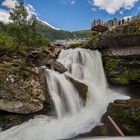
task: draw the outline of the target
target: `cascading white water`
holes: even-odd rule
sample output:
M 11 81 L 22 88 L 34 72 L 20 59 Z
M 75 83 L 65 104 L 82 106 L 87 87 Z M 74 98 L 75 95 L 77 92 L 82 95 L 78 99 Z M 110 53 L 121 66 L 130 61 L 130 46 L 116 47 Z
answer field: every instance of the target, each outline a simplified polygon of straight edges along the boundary
M 58 59 L 61 63 L 65 65 L 69 72 L 67 72 L 64 74 L 60 74 L 52 70 L 46 69 L 47 78 L 49 90 L 52 97 L 53 101 L 57 114 L 58 118 L 43 116 L 39 116 L 21 125 L 12 128 L 6 131 L 0 133 L 0 140 L 48 140 L 65 139 L 73 137 L 81 133 L 87 132 L 99 124 L 102 116 L 106 111 L 108 104 L 116 99 L 128 99 L 128 97 L 109 89 L 106 80 L 102 64 L 101 54 L 97 51 L 93 51 L 84 49 L 71 49 L 67 50 L 63 50 L 60 54 Z M 86 104 L 84 107 L 78 93 L 71 82 L 68 80 L 67 75 L 86 84 L 88 87 L 87 99 Z
M 72 115 L 76 114 L 83 106 L 82 101 L 79 96 L 78 93 L 75 88 L 65 75 L 63 73 L 62 75 L 57 72 L 56 72 L 52 70 L 46 69 L 47 75 L 47 81 L 50 94 L 53 100 L 54 105 L 56 110 L 57 116 L 59 119 L 63 117 L 68 113 Z

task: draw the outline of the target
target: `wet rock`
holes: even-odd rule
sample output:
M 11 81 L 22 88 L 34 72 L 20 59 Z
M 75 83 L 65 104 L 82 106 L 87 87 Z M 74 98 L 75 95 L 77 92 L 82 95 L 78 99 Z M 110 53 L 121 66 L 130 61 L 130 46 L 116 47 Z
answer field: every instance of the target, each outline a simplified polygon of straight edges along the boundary
M 71 81 L 78 92 L 84 103 L 85 104 L 86 103 L 88 88 L 88 86 L 81 82 L 74 79 L 70 77 L 67 78 Z
M 47 67 L 55 70 L 56 71 L 57 71 L 62 74 L 63 73 L 67 71 L 67 69 L 59 62 L 53 59 L 50 59 L 46 65 Z

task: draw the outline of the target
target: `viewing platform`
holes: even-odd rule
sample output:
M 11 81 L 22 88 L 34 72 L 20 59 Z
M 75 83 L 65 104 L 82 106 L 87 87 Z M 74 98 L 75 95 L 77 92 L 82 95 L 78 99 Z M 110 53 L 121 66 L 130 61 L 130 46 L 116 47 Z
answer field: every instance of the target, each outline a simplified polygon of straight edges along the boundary
M 93 26 L 91 30 L 94 31 L 101 32 L 102 33 L 108 30 L 108 28 L 102 25 L 98 24 L 98 25 Z

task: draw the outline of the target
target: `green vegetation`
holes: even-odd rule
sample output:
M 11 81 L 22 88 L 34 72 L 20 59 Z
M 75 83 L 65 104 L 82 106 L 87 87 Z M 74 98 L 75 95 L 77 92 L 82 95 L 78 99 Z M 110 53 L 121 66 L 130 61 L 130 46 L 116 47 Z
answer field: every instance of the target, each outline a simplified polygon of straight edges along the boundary
M 108 113 L 112 116 L 115 121 L 119 126 L 121 129 L 125 134 L 126 135 L 139 135 L 140 125 L 140 102 L 138 97 L 138 99 L 136 98 L 132 98 L 131 100 L 125 101 L 115 101 L 115 103 L 114 104 L 110 104 L 109 108 L 108 109 Z
M 5 50 L 15 50 L 16 49 L 16 45 L 13 37 L 6 33 L 2 32 L 0 34 L 0 51 Z
M 10 19 L 12 22 L 8 24 L 0 23 L 0 50 L 1 52 L 8 51 L 16 51 L 17 53 L 17 50 L 22 53 L 25 54 L 29 47 L 30 48 L 35 46 L 36 47 L 48 46 L 50 43 L 49 39 L 43 36 L 36 30 L 37 22 L 36 18 L 33 14 L 32 16 L 29 20 L 28 15 L 28 13 L 26 9 L 22 0 L 21 0 L 10 13 Z
M 92 31 L 92 33 L 90 33 L 90 39 L 86 41 L 84 41 L 80 43 L 75 43 L 75 44 L 72 44 L 68 46 L 68 48 L 71 48 L 73 49 L 78 47 L 80 47 L 80 48 L 85 48 L 87 49 L 90 48 L 92 46 L 92 42 L 95 40 L 99 37 L 99 34 L 97 32 L 94 32 Z M 91 32 L 91 31 L 90 31 Z
M 73 33 L 75 37 L 80 38 L 90 38 L 91 37 L 93 32 L 90 30 L 82 30 L 78 31 L 72 32 Z
M 90 38 L 92 33 L 92 31 L 88 30 L 84 30 L 72 32 L 61 30 L 56 30 L 41 22 L 42 21 L 37 21 L 37 23 L 36 27 L 37 31 L 43 35 L 45 37 L 51 39 L 49 40 L 54 40 L 61 39 L 59 40 L 68 39 L 74 39 L 75 37 L 78 38 Z
M 105 58 L 104 62 L 105 60 L 105 69 L 109 72 L 115 71 L 116 70 L 118 65 L 116 61 L 115 62 L 115 58 L 114 58 L 108 57 L 110 58 Z
M 46 25 L 41 22 L 37 21 L 37 25 L 36 28 L 39 33 L 45 37 L 51 39 L 49 40 L 61 39 L 65 39 L 74 38 L 74 36 L 71 32 L 60 30 L 56 30 L 52 28 L 50 28 L 50 27 Z
M 67 47 L 68 48 L 72 48 L 73 49 L 78 47 L 81 48 L 85 48 L 85 47 L 87 43 L 87 41 L 84 41 L 84 42 L 72 44 Z
M 124 84 L 129 84 L 131 80 L 132 81 L 140 82 L 140 72 L 138 71 L 130 71 L 132 72 L 128 71 L 130 72 L 125 72 L 119 76 L 117 80 L 118 80 L 119 83 Z

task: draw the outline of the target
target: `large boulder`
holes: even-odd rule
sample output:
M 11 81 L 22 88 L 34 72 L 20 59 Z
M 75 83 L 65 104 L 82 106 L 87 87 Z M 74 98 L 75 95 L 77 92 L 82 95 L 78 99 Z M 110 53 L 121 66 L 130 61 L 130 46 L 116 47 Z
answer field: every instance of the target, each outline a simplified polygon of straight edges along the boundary
M 55 70 L 56 71 L 57 71 L 62 74 L 63 73 L 67 71 L 67 69 L 59 62 L 54 59 L 50 59 L 47 63 L 46 65 L 47 67 Z
M 67 78 L 69 79 L 76 89 L 78 91 L 79 95 L 82 99 L 85 105 L 86 102 L 88 89 L 88 86 L 83 83 L 72 78 L 68 76 Z
M 30 66 L 42 66 L 46 64 L 48 60 L 54 58 L 52 59 L 56 59 L 58 56 L 61 50 L 59 47 L 53 46 L 49 46 L 47 47 L 33 48 L 29 50 L 29 52 L 27 54 L 26 59 L 26 63 Z
M 42 109 L 43 108 L 43 104 L 39 103 L 40 102 L 28 101 L 13 99 L 0 99 L 0 110 L 4 110 L 9 112 L 20 113 L 26 114 L 27 113 L 36 112 Z
M 24 114 L 31 113 L 39 111 L 43 109 L 43 103 L 45 102 L 49 103 L 50 101 L 49 96 L 47 90 L 46 77 L 45 70 L 41 69 L 43 68 L 35 67 L 19 67 L 21 68 L 16 67 L 12 67 L 8 68 L 3 66 L 3 68 L 1 68 L 0 75 L 1 73 L 0 86 L 0 110 L 2 110 L 15 113 L 20 113 Z

